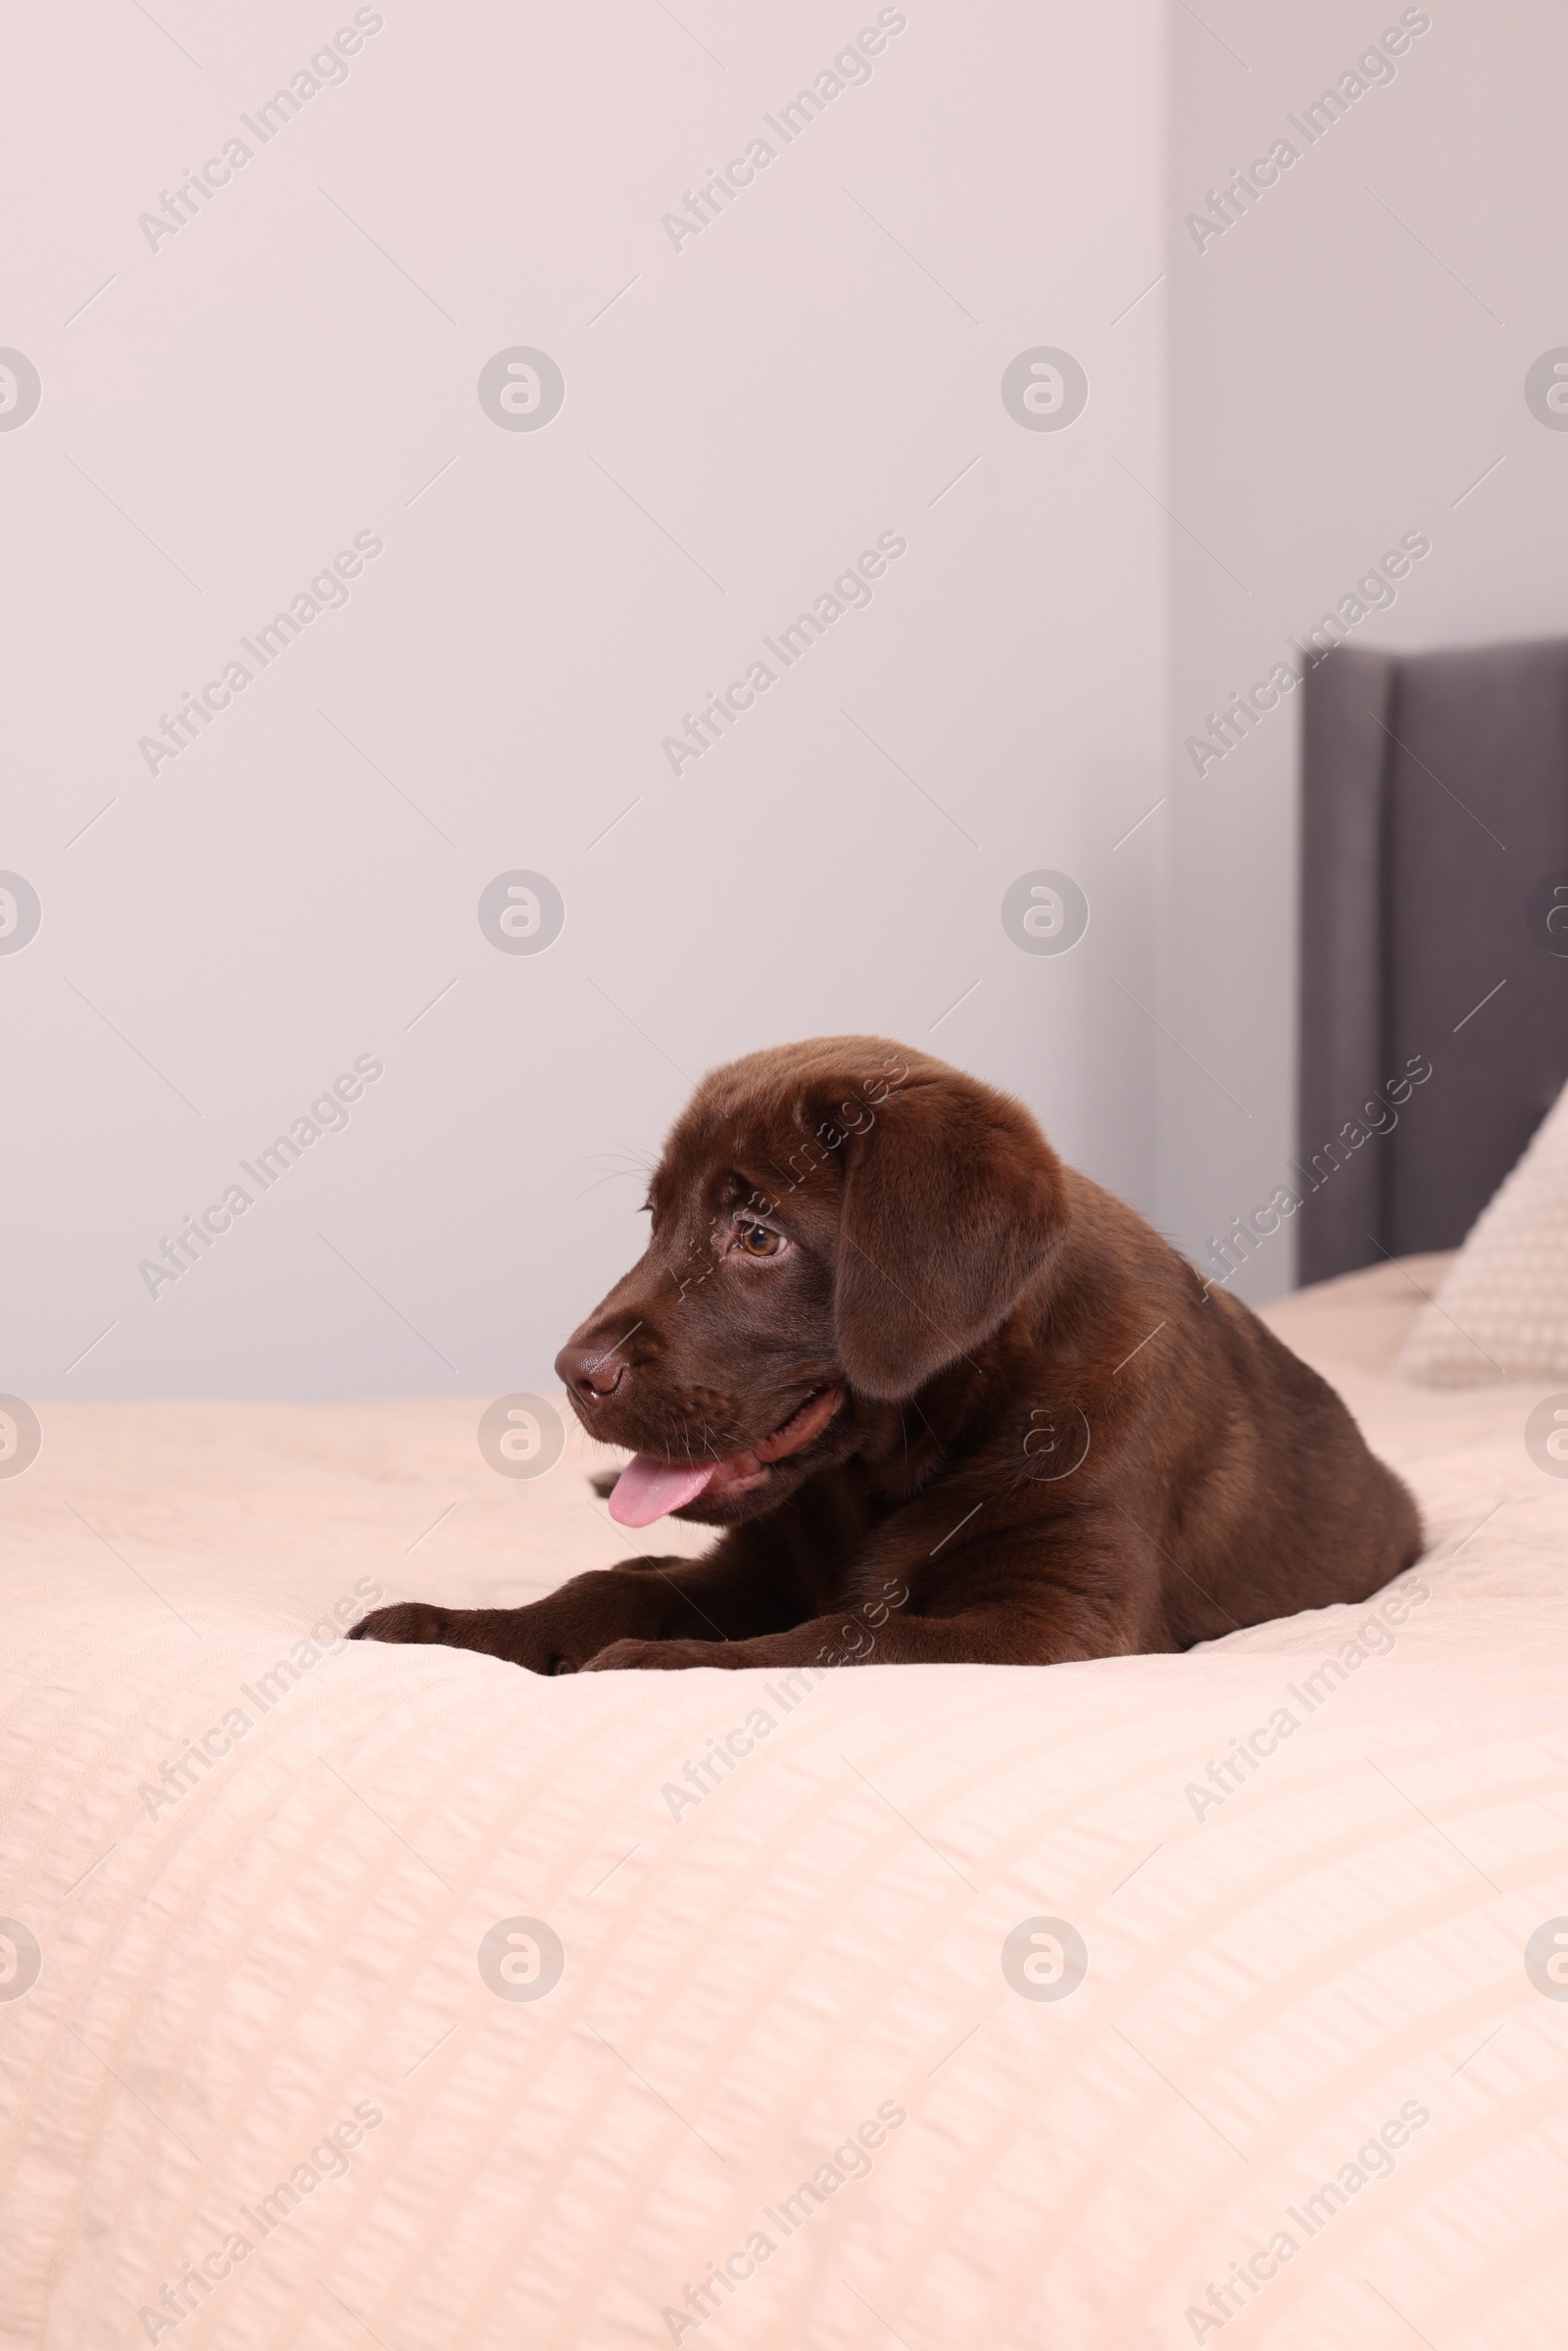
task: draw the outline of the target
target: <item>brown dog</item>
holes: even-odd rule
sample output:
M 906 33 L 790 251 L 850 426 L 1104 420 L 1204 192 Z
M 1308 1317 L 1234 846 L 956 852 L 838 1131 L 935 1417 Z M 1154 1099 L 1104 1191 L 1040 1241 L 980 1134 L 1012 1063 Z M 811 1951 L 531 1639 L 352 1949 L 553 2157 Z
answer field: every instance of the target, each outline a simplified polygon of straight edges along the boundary
M 611 1494 L 611 1516 L 637 1529 L 667 1513 L 728 1530 L 700 1560 L 646 1556 L 580 1577 L 518 1610 L 453 1611 L 416 1602 L 379 1609 L 353 1637 L 474 1647 L 542 1673 L 621 1668 L 787 1667 L 865 1660 L 1037 1664 L 1185 1647 L 1265 1619 L 1368 1596 L 1420 1555 L 1422 1533 L 1409 1493 L 1369 1451 L 1339 1397 L 1238 1302 L 1210 1287 L 1133 1211 L 1058 1160 L 1022 1105 L 942 1063 L 874 1038 L 841 1037 L 760 1052 L 711 1073 L 676 1124 L 652 1183 L 650 1248 L 557 1357 L 580 1420 L 595 1438 L 635 1451 Z

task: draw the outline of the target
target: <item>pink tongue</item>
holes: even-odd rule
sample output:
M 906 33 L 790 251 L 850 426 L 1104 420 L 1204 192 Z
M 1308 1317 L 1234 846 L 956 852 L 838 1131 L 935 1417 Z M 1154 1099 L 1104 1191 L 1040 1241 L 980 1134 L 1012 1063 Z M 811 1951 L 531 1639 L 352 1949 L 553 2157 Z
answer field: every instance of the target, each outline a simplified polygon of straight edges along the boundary
M 609 1514 L 617 1524 L 639 1529 L 687 1504 L 706 1488 L 714 1473 L 717 1463 L 695 1467 L 666 1464 L 637 1453 L 623 1470 L 609 1499 Z

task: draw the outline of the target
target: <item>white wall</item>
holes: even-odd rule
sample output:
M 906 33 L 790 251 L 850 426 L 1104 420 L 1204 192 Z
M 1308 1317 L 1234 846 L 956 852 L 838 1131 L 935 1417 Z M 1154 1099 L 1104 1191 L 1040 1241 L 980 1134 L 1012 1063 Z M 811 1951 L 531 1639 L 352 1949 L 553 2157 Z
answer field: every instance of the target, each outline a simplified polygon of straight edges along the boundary
M 1162 24 L 1153 0 L 1072 10 L 908 0 L 906 28 L 714 224 L 674 251 L 660 219 L 877 16 L 868 0 L 811 0 L 781 15 L 687 0 L 547 8 L 386 4 L 351 68 L 265 145 L 239 124 L 352 17 L 333 0 L 241 12 L 99 3 L 14 25 L 8 208 L 26 217 L 0 335 L 40 370 L 40 409 L 0 442 L 13 654 L 0 856 L 42 899 L 38 936 L 0 964 L 8 1164 L 1 1388 L 27 1396 L 368 1394 L 524 1387 L 641 1242 L 639 1175 L 696 1074 L 729 1054 L 803 1033 L 873 1028 L 932 1049 L 1026 1095 L 1065 1152 L 1148 1207 L 1157 1194 L 1158 974 L 1164 818 L 1113 846 L 1165 787 L 1163 307 L 1166 229 Z M 908 554 L 703 760 L 671 775 L 660 740 L 886 530 Z M 362 531 L 385 550 L 179 757 L 150 772 L 137 742 Z M 359 1054 L 385 1074 L 181 1279 L 150 1296 L 137 1265 L 210 1201 Z M 1089 935 L 1062 958 L 1020 954 L 998 915 L 1008 883 L 1039 866 L 1068 870 L 1091 899 Z M 1088 410 L 1063 433 L 1022 430 L 998 395 L 1004 367 L 1033 345 L 1065 347 L 1089 373 Z M 514 867 L 547 873 L 567 907 L 562 937 L 539 956 L 498 954 L 475 919 L 481 889 Z M 565 406 L 543 431 L 500 430 L 475 396 L 481 367 L 511 346 L 542 348 L 564 372 Z M 237 131 L 256 152 L 204 210 L 152 250 L 137 218 Z M 1442 468 L 1405 487 L 1352 435 L 1351 467 L 1380 480 L 1375 539 L 1444 491 Z M 1504 430 L 1475 389 L 1450 434 L 1456 479 Z M 1238 562 L 1260 567 L 1239 477 L 1208 519 Z M 1251 423 L 1260 470 L 1284 468 L 1285 415 Z M 1481 268 L 1488 231 L 1454 206 L 1455 264 Z M 1363 555 L 1361 529 L 1325 540 L 1329 585 Z M 1303 550 L 1256 518 L 1285 582 Z
M 1288 702 L 1200 780 L 1182 743 L 1228 695 L 1254 682 L 1407 531 L 1429 535 L 1432 552 L 1355 631 L 1357 641 L 1396 650 L 1568 631 L 1568 433 L 1545 429 L 1525 406 L 1524 376 L 1541 354 L 1568 343 L 1568 278 L 1563 270 L 1562 115 L 1568 76 L 1568 18 L 1547 0 L 1435 0 L 1396 69 L 1311 146 L 1287 123 L 1401 18 L 1401 7 L 1339 0 L 1301 12 L 1205 0 L 1201 24 L 1179 4 L 1172 10 L 1171 279 L 1173 700 L 1169 727 L 1172 1029 L 1187 1051 L 1166 1055 L 1166 1225 L 1197 1258 L 1227 1217 L 1267 1200 L 1295 1147 L 1297 709 Z M 1283 134 L 1301 152 L 1249 213 L 1200 248 L 1183 217 Z M 1290 1226 L 1235 1281 L 1241 1296 L 1269 1297 L 1292 1284 Z

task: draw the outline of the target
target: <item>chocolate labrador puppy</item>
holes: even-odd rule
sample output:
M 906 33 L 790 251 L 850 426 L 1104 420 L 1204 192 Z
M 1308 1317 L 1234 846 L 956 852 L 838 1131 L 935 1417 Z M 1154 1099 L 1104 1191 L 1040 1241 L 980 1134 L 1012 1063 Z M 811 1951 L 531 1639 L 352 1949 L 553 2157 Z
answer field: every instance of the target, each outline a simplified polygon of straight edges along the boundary
M 564 1347 L 556 1365 L 590 1435 L 633 1452 L 609 1497 L 612 1518 L 639 1531 L 667 1513 L 724 1531 L 701 1558 L 638 1555 L 515 1610 L 452 1610 L 417 1602 L 377 1609 L 353 1637 L 473 1647 L 541 1673 L 707 1666 L 780 1668 L 857 1661 L 1038 1664 L 1186 1647 L 1261 1620 L 1367 1597 L 1420 1555 L 1422 1532 L 1409 1493 L 1368 1449 L 1339 1397 L 1236 1299 L 1210 1286 L 1136 1213 L 1059 1160 L 1021 1104 L 933 1058 L 874 1038 L 841 1036 L 757 1053 L 711 1073 L 675 1125 L 651 1185 L 649 1249 Z

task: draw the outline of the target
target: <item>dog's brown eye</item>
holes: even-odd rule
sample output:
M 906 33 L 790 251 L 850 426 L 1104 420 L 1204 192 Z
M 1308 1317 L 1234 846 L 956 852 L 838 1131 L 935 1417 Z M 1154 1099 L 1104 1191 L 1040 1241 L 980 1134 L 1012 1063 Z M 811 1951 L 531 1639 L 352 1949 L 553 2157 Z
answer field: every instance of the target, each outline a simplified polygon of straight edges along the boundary
M 742 1225 L 738 1236 L 741 1246 L 748 1253 L 758 1257 L 767 1257 L 777 1254 L 781 1247 L 781 1236 L 771 1229 L 760 1224 Z

